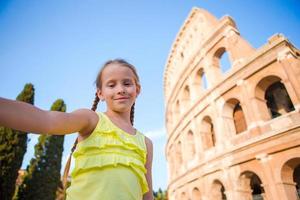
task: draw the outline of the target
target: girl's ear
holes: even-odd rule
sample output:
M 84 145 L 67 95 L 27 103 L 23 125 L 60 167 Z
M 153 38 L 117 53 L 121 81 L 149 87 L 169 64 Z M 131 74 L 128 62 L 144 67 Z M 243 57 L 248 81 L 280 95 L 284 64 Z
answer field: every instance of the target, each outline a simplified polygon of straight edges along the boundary
M 100 89 L 98 87 L 97 90 L 97 95 L 101 102 L 102 100 L 103 102 L 104 98 Z
M 137 97 L 140 93 L 141 91 L 141 87 L 138 83 L 136 86 L 136 92 L 137 96 L 136 94 Z

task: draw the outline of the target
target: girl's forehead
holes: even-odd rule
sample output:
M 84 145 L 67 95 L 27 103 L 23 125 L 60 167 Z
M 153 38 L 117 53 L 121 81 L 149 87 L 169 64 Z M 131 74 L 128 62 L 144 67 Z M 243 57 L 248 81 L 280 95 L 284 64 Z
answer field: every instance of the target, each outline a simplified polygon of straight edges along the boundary
M 101 79 L 104 81 L 110 80 L 113 79 L 134 79 L 136 78 L 133 72 L 129 67 L 118 64 L 111 64 L 107 66 L 103 70 Z

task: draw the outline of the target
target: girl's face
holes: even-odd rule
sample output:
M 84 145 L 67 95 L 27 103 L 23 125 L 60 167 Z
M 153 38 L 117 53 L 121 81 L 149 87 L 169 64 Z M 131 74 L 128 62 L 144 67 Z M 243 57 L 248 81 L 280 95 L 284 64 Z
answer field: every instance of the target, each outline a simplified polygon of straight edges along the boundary
M 137 96 L 140 92 L 140 85 L 136 83 L 136 78 L 133 72 L 129 67 L 118 64 L 110 64 L 106 66 L 102 72 L 100 80 L 102 84 L 101 88 L 98 88 L 97 92 L 98 96 L 101 100 L 105 100 L 107 105 L 107 109 L 117 112 L 123 112 L 130 111 L 131 107 L 135 101 Z

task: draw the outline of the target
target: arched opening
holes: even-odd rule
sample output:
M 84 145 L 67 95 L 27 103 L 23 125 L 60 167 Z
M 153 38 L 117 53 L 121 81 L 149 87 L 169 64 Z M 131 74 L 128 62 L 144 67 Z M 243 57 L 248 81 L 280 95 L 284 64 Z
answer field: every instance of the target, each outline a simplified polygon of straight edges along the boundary
M 176 165 L 177 175 L 180 171 L 180 170 L 182 163 L 182 145 L 181 141 L 178 141 L 177 145 L 176 146 Z
M 236 131 L 237 134 L 242 132 L 246 130 L 247 128 L 246 122 L 242 108 L 240 105 L 240 103 L 237 103 L 234 108 L 233 111 L 233 118 Z
M 175 113 L 177 120 L 178 120 L 180 116 L 180 111 L 181 113 L 180 108 L 180 101 L 177 99 L 175 106 Z
M 243 132 L 247 130 L 247 126 L 246 121 L 242 107 L 239 100 L 232 98 L 233 99 L 229 99 L 224 105 L 223 116 L 224 124 L 226 128 L 227 131 L 233 133 L 238 133 L 236 134 Z
M 299 200 L 300 198 L 300 164 L 298 164 L 298 165 L 295 169 L 293 175 L 293 180 L 296 185 L 296 189 Z
M 216 140 L 214 128 L 211 118 L 208 116 L 207 116 L 203 118 L 201 126 L 201 136 L 204 149 L 208 149 L 215 146 Z
M 272 118 L 275 118 L 282 115 L 292 111 L 295 110 L 295 109 L 291 100 L 283 83 L 282 83 L 278 81 L 272 84 L 266 89 L 265 98 L 269 112 Z
M 201 77 L 203 88 L 206 89 L 208 88 L 208 82 L 207 77 L 205 73 L 203 73 Z
M 257 106 L 260 110 L 261 114 L 263 120 L 267 120 L 275 118 L 281 115 L 291 111 L 295 110 L 294 106 L 283 83 L 281 83 L 281 79 L 280 77 L 271 75 L 264 78 L 258 83 L 255 89 L 255 99 Z
M 183 98 L 183 105 L 184 103 L 183 107 L 187 109 L 189 106 L 191 98 L 190 97 L 190 90 L 188 85 L 184 87 L 183 96 L 182 100 Z
M 285 192 L 288 199 L 295 199 L 300 198 L 300 188 L 299 190 L 300 182 L 300 157 L 296 157 L 298 158 L 293 158 L 287 161 L 283 166 L 281 171 L 281 175 L 282 183 L 284 187 Z
M 195 148 L 195 144 L 194 135 L 192 131 L 190 130 L 187 135 L 187 148 L 188 150 L 187 155 L 189 160 L 193 160 L 195 156 L 196 151 Z
M 199 69 L 196 73 L 195 77 L 195 81 L 194 85 L 195 84 L 198 89 L 199 87 L 198 91 L 199 89 L 201 93 L 203 91 L 206 89 L 207 89 L 208 85 L 207 79 L 204 71 L 202 67 L 201 69 Z
M 168 111 L 167 113 L 166 123 L 169 130 L 170 126 L 171 128 L 173 124 L 173 114 L 172 109 L 169 109 L 169 113 Z
M 218 200 L 226 200 L 227 198 L 225 192 L 225 188 L 222 183 L 218 180 L 215 180 L 213 183 L 211 193 L 212 191 L 212 196 L 213 198 L 211 199 Z
M 200 191 L 196 186 L 194 189 L 193 187 L 192 194 L 192 200 L 200 200 L 201 199 L 201 195 Z
M 218 66 L 223 74 L 224 73 L 225 73 L 230 70 L 231 66 L 231 61 L 230 63 L 229 55 L 225 48 L 223 47 L 219 48 L 215 53 L 213 59 L 214 66 Z
M 241 188 L 240 189 L 244 192 L 240 195 L 243 196 L 243 199 L 264 200 L 264 190 L 262 186 L 262 182 L 260 178 L 254 173 L 250 171 L 245 171 L 247 172 L 242 173 L 239 179 L 240 184 L 239 184 Z
M 182 192 L 181 194 L 181 198 L 179 199 L 184 200 L 188 200 L 188 198 L 185 192 Z

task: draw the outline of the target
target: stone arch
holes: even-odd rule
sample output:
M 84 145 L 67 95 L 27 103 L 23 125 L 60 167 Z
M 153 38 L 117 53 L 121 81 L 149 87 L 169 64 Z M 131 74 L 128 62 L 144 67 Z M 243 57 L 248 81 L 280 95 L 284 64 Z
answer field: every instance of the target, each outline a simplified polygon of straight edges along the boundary
M 182 144 L 180 140 L 177 142 L 176 149 L 176 157 L 175 155 L 176 163 L 176 173 L 177 171 L 176 175 L 177 174 L 179 173 L 183 162 L 182 153 Z
M 173 110 L 171 109 L 170 108 L 166 115 L 166 122 L 168 130 L 171 126 L 173 126 L 173 119 L 174 115 L 173 114 Z
M 229 59 L 228 51 L 227 51 L 225 47 L 221 47 L 217 49 L 213 55 L 213 66 L 217 67 L 219 68 L 221 73 L 224 73 L 230 70 L 231 62 Z
M 187 196 L 186 192 L 182 192 L 180 196 L 180 200 L 188 200 L 188 194 Z
M 184 88 L 182 95 L 183 106 L 184 108 L 188 108 L 190 104 L 191 98 L 190 89 L 189 85 L 186 85 Z
M 187 154 L 188 160 L 193 160 L 195 156 L 196 152 L 195 143 L 195 139 L 194 134 L 190 129 L 187 134 Z
M 200 131 L 203 147 L 204 149 L 208 149 L 214 147 L 216 142 L 216 138 L 215 134 L 214 125 L 213 125 L 211 117 L 207 116 L 206 116 L 202 119 L 201 124 Z
M 292 158 L 285 162 L 281 169 L 281 175 L 282 183 L 284 187 L 284 190 L 288 199 L 296 199 L 300 198 L 300 157 L 295 157 L 297 158 Z
M 291 111 L 295 110 L 294 106 L 284 85 L 281 81 L 282 79 L 279 77 L 275 75 L 270 75 L 261 79 L 258 83 L 255 88 L 255 97 L 257 101 L 258 105 L 262 110 L 262 116 L 264 120 L 268 120 L 272 118 L 274 118 Z
M 232 99 L 227 100 L 225 104 L 224 103 L 223 114 L 223 119 L 227 128 L 229 132 L 237 134 L 247 130 L 247 126 L 245 117 L 241 104 L 239 100 L 235 98 L 230 98 Z
M 198 69 L 194 72 L 193 79 L 193 91 L 197 94 L 201 93 L 205 91 L 206 88 L 207 90 L 207 81 L 205 73 L 204 68 L 200 67 L 202 68 Z
M 263 200 L 265 195 L 263 194 L 265 193 L 264 191 L 263 184 L 261 180 L 257 174 L 251 171 L 246 171 L 242 173 L 241 174 L 238 181 L 239 183 L 239 188 L 240 194 L 241 199 L 246 199 Z
M 275 118 L 282 115 L 292 111 L 295 110 L 294 106 L 285 87 L 283 83 L 279 82 L 275 82 L 267 88 L 265 96 L 265 98 L 267 102 L 267 107 L 268 107 L 272 118 Z
M 198 187 L 194 187 L 192 190 L 192 200 L 200 200 L 201 198 L 201 193 L 199 188 Z
M 214 180 L 211 187 L 211 192 L 212 200 L 226 200 L 227 198 L 225 192 L 225 188 L 221 181 L 217 180 Z
M 177 122 L 180 118 L 181 110 L 181 106 L 180 101 L 181 100 L 177 99 L 174 106 L 174 115 L 176 116 Z

